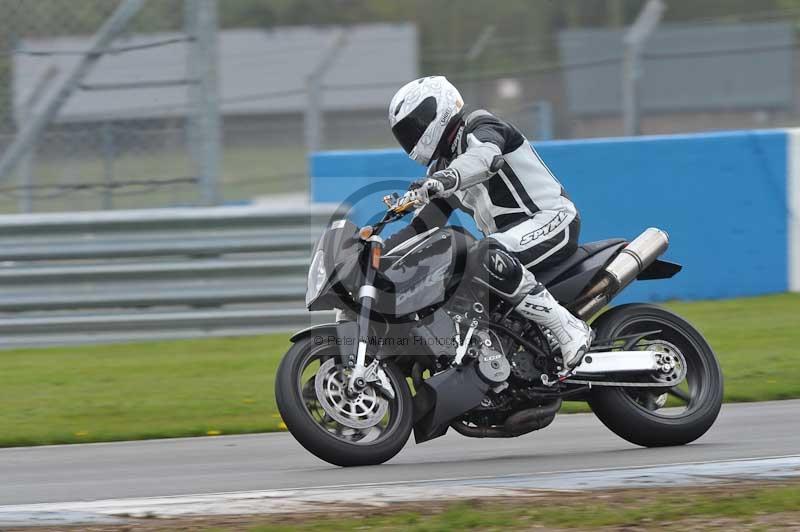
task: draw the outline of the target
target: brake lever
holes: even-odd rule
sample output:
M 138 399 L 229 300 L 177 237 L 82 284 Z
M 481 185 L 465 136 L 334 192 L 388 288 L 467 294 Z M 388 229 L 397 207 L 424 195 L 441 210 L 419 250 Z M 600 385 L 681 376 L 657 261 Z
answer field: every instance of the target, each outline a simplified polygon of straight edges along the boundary
M 415 202 L 397 203 L 397 199 L 402 199 L 395 193 L 393 196 L 387 195 L 383 197 L 383 201 L 387 206 L 389 212 L 396 214 L 405 214 L 410 210 L 416 207 Z

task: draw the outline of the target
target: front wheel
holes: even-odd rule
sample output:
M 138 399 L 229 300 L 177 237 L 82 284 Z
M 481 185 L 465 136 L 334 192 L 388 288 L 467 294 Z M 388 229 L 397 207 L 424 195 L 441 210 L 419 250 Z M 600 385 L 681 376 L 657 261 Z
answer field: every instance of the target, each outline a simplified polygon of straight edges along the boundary
M 714 423 L 720 410 L 723 396 L 723 380 L 720 367 L 712 349 L 700 333 L 691 324 L 668 310 L 650 304 L 629 304 L 614 308 L 599 317 L 593 325 L 599 339 L 615 339 L 623 336 L 636 338 L 644 333 L 650 333 L 639 338 L 636 344 L 624 349 L 643 349 L 660 351 L 671 355 L 685 366 L 685 378 L 671 387 L 594 388 L 588 403 L 601 422 L 616 434 L 631 443 L 648 447 L 683 445 L 695 440 L 704 434 Z
M 399 452 L 408 440 L 412 427 L 412 397 L 404 376 L 397 367 L 389 362 L 382 367 L 394 392 L 394 398 L 387 397 L 380 387 L 369 384 L 357 395 L 351 397 L 345 391 L 349 371 L 343 366 L 336 346 L 314 344 L 311 338 L 304 338 L 295 343 L 285 355 L 277 371 L 275 388 L 278 409 L 287 428 L 301 445 L 316 456 L 332 464 L 342 466 L 376 465 L 389 460 Z

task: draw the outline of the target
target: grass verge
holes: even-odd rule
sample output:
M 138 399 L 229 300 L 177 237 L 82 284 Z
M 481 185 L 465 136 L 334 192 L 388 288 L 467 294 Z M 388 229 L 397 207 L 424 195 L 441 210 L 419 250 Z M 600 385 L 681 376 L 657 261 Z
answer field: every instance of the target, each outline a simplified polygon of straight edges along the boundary
M 287 335 L 266 336 L 5 351 L 0 353 L 0 446 L 32 445 L 273 431 L 282 429 L 274 402 L 273 379 L 279 360 L 289 345 Z M 800 365 L 797 360 L 800 337 L 800 293 L 710 302 L 672 303 L 666 305 L 694 323 L 706 336 L 719 356 L 725 376 L 725 401 L 759 401 L 800 397 Z M 573 411 L 587 408 L 581 403 L 571 403 L 567 408 Z
M 315 519 L 283 525 L 273 522 L 243 528 L 254 532 L 290 530 L 337 530 L 357 528 L 363 530 L 441 531 L 470 529 L 487 530 L 531 529 L 545 527 L 549 529 L 584 529 L 606 528 L 632 530 L 685 530 L 694 528 L 700 530 L 742 530 L 753 525 L 759 529 L 789 525 L 798 526 L 800 507 L 800 482 L 785 485 L 749 486 L 739 490 L 731 487 L 705 489 L 633 490 L 622 492 L 583 493 L 577 496 L 512 499 L 501 502 L 468 501 L 449 504 L 433 511 L 415 510 L 365 517 L 366 512 L 344 518 Z
M 381 508 L 350 505 L 330 507 L 319 513 L 291 513 L 275 515 L 215 516 L 169 519 L 138 519 L 119 526 L 91 527 L 96 531 L 161 532 L 172 530 L 274 532 L 294 530 L 302 531 L 321 530 L 432 531 L 471 530 L 614 530 L 637 531 L 664 530 L 676 532 L 718 530 L 797 530 L 800 525 L 800 480 L 777 483 L 743 483 L 696 487 L 689 486 L 584 492 L 566 495 L 562 493 L 536 492 L 515 498 L 450 501 L 425 501 L 395 504 Z

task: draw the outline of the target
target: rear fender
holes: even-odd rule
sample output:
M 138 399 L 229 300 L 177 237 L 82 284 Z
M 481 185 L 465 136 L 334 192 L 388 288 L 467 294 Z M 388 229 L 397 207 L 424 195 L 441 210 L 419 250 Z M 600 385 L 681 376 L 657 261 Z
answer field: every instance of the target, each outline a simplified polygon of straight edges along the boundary
M 666 279 L 672 277 L 682 270 L 682 265 L 659 259 L 657 259 L 636 277 L 639 280 L 647 280 Z

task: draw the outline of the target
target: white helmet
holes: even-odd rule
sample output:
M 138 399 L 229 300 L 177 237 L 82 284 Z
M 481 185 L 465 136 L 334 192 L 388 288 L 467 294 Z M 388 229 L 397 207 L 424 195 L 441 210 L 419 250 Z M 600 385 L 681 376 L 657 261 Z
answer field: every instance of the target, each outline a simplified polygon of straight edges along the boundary
M 432 159 L 451 119 L 456 116 L 463 106 L 463 100 L 457 89 L 443 76 L 432 76 L 415 80 L 403 86 L 392 98 L 389 108 L 389 120 L 393 134 L 409 156 L 416 161 L 427 166 Z

